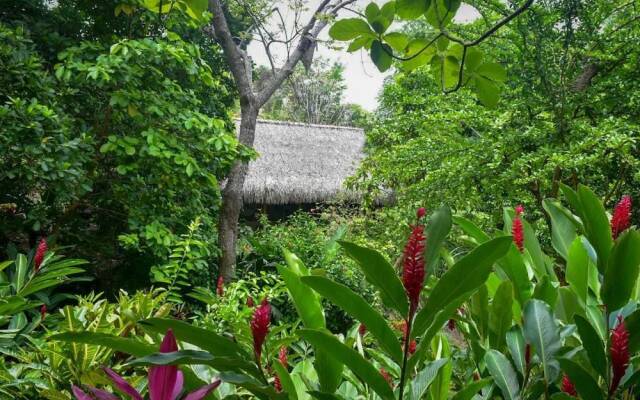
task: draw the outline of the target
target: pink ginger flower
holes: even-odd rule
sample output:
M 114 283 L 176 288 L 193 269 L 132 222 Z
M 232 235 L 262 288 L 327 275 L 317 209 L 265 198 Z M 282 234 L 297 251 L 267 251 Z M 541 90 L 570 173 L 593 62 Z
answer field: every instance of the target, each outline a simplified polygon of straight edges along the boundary
M 521 216 L 524 211 L 523 205 L 518 205 L 515 209 L 515 215 L 514 219 L 512 223 L 512 234 L 514 243 L 518 249 L 521 254 L 524 250 L 524 232 L 523 223 L 521 219 Z
M 177 366 L 167 365 L 169 366 L 153 366 L 149 368 L 148 377 L 149 400 L 176 400 L 182 391 L 184 382 L 183 372 L 179 371 Z M 143 396 L 132 386 L 125 380 L 111 369 L 104 367 L 103 369 L 107 376 L 119 390 L 133 400 L 143 400 Z M 182 400 L 201 400 L 220 385 L 221 381 L 218 379 L 212 383 L 201 387 L 183 397 Z M 161 344 L 160 349 L 160 353 L 170 353 L 178 350 L 176 339 L 170 328 L 165 335 Z M 111 393 L 91 387 L 88 388 L 95 398 L 102 400 L 116 400 L 119 398 Z M 74 395 L 77 400 L 92 400 L 93 398 L 76 386 L 72 384 L 72 390 Z
M 630 196 L 626 195 L 622 197 L 622 198 L 616 206 L 613 213 L 611 220 L 611 229 L 613 238 L 617 239 L 620 234 L 630 227 L 631 223 L 631 215 L 632 201 Z
M 48 249 L 46 238 L 42 238 L 39 243 L 34 257 L 34 261 L 35 271 L 38 272 L 43 261 L 46 253 Z
M 413 316 L 418 306 L 420 295 L 424 285 L 425 271 L 424 252 L 426 239 L 424 235 L 424 225 L 416 225 L 413 229 L 404 250 L 403 270 L 402 281 L 410 302 L 410 317 Z
M 284 368 L 287 368 L 288 366 L 288 358 L 287 349 L 285 346 L 281 346 L 279 350 L 279 354 L 278 359 L 281 364 Z
M 618 324 L 612 331 L 610 341 L 610 356 L 613 374 L 610 389 L 610 394 L 614 393 L 618 387 L 621 380 L 625 373 L 630 361 L 629 344 L 629 334 L 621 315 L 618 318 Z
M 271 307 L 267 299 L 264 299 L 258 307 L 254 311 L 250 326 L 253 338 L 254 352 L 257 361 L 260 362 L 261 352 L 262 354 L 262 347 L 268 332 L 269 328 L 271 313 Z
M 217 281 L 216 292 L 217 296 L 222 297 L 224 294 L 224 277 L 220 275 Z
M 561 391 L 573 397 L 577 397 L 577 392 L 574 385 L 571 381 L 567 375 L 564 375 L 562 379 L 561 386 Z

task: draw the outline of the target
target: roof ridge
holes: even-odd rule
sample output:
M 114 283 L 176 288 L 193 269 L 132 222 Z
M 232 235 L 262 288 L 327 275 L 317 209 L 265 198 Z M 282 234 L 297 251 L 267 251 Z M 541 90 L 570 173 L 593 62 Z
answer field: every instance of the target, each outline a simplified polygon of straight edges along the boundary
M 304 122 L 286 121 L 274 120 L 258 118 L 256 122 L 276 125 L 297 126 L 301 126 L 323 128 L 328 128 L 340 130 L 349 130 L 361 132 L 365 132 L 363 128 L 335 125 L 320 124 L 302 123 Z M 235 121 L 240 121 L 240 118 L 234 118 Z

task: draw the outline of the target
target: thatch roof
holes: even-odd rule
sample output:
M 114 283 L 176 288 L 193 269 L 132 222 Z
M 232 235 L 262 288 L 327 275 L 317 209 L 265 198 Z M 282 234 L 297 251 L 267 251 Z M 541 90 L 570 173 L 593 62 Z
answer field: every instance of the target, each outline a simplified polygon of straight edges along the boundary
M 365 140 L 363 129 L 356 128 L 263 120 L 258 120 L 254 146 L 260 157 L 250 163 L 243 190 L 244 202 L 248 204 L 293 204 L 323 202 L 339 197 L 356 201 L 358 196 L 345 190 L 344 185 L 345 179 L 354 174 L 364 155 L 363 151 Z

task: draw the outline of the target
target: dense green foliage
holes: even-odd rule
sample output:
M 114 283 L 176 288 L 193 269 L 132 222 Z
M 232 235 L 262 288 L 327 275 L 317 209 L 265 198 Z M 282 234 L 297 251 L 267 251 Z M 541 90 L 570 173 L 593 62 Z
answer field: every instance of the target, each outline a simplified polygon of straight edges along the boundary
M 33 241 L 36 236 L 54 234 L 60 243 L 78 245 L 78 254 L 99 263 L 98 275 L 104 288 L 111 285 L 124 268 L 133 269 L 143 283 L 150 265 L 164 259 L 191 221 L 200 219 L 200 234 L 207 238 L 206 249 L 215 256 L 215 221 L 219 199 L 218 182 L 235 159 L 249 157 L 251 153 L 237 144 L 229 111 L 233 101 L 232 88 L 216 47 L 187 16 L 176 13 L 161 18 L 142 7 L 126 7 L 114 13 L 115 3 L 102 4 L 95 10 L 89 2 L 66 1 L 51 9 L 44 2 L 32 1 L 25 4 L 9 4 L 0 20 L 2 80 L 0 96 L 0 123 L 3 127 L 0 184 L 2 211 L 1 243 Z M 135 267 L 122 256 L 137 252 L 145 255 Z M 159 35 L 159 29 L 167 30 L 167 34 Z
M 395 189 L 401 203 L 427 200 L 427 205 L 445 201 L 461 212 L 483 212 L 489 219 L 488 227 L 499 222 L 501 205 L 523 203 L 537 218 L 543 216 L 542 200 L 547 197 L 557 197 L 560 181 L 575 187 L 577 182 L 587 183 L 604 196 L 608 204 L 624 193 L 635 194 L 638 188 L 638 138 L 640 134 L 637 81 L 638 49 L 627 41 L 640 36 L 640 30 L 624 2 L 595 2 L 589 6 L 569 2 L 543 2 L 504 29 L 504 33 L 491 39 L 492 54 L 507 70 L 507 87 L 497 108 L 489 109 L 478 104 L 465 90 L 444 96 L 439 93 L 430 68 L 422 67 L 411 73 L 397 72 L 384 88 L 376 120 L 368 135 L 370 153 L 354 182 L 356 187 L 375 195 L 380 187 Z M 484 21 L 456 27 L 470 33 L 484 29 Z M 423 24 L 413 24 L 406 29 L 412 35 L 430 31 Z

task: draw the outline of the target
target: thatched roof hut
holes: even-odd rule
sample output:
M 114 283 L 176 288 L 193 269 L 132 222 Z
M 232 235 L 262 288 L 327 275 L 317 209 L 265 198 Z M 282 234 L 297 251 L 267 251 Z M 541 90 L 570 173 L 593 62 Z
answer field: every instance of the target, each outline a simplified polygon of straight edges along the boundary
M 344 186 L 345 179 L 354 174 L 363 156 L 365 138 L 363 130 L 359 128 L 319 125 L 263 120 L 258 120 L 254 147 L 259 154 L 258 158 L 250 163 L 243 190 L 244 202 L 248 204 L 298 204 L 323 202 L 337 198 L 343 198 L 347 200 L 357 200 L 355 193 L 347 191 Z

